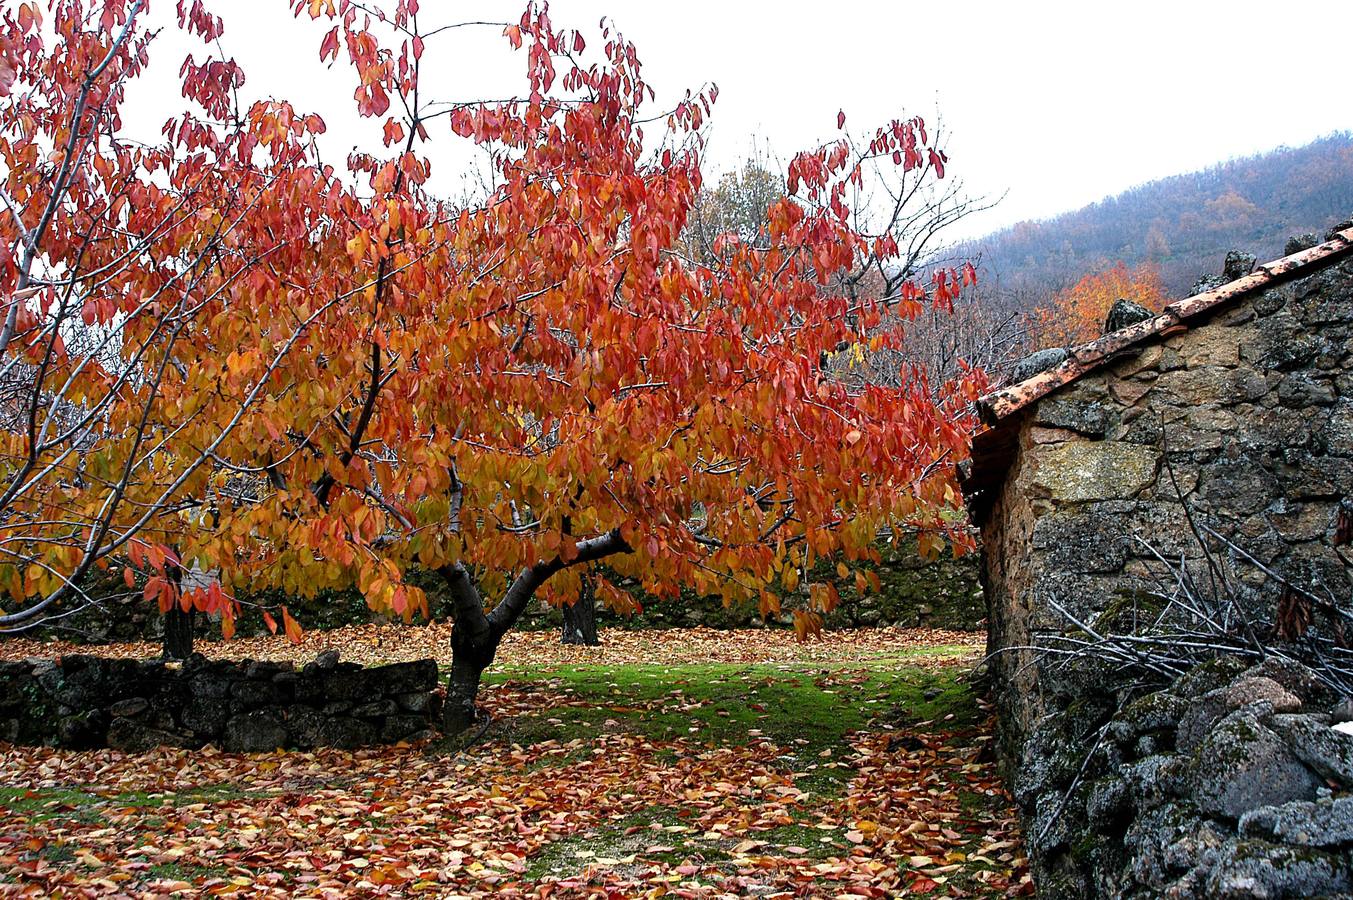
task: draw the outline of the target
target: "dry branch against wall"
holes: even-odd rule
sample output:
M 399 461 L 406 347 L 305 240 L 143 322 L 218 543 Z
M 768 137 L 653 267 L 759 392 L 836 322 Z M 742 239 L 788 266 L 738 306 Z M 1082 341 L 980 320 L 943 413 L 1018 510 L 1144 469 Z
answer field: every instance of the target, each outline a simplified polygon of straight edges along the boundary
M 1190 521 L 1196 523 L 1195 542 L 1197 553 L 1168 557 L 1143 537 L 1133 538 L 1157 560 L 1156 588 L 1131 599 L 1131 605 L 1103 623 L 1088 623 L 1053 601 L 1052 605 L 1067 627 L 1065 631 L 1042 633 L 1035 648 L 1039 665 L 1061 668 L 1083 661 L 1107 666 L 1124 683 L 1164 684 L 1219 656 L 1293 661 L 1311 668 L 1327 686 L 1345 696 L 1353 696 L 1353 649 L 1347 637 L 1353 630 L 1353 618 L 1327 597 L 1272 570 L 1230 538 L 1198 520 L 1190 510 Z M 1236 573 L 1238 563 L 1257 568 L 1280 598 L 1275 611 L 1267 612 L 1257 600 L 1262 591 L 1244 583 Z

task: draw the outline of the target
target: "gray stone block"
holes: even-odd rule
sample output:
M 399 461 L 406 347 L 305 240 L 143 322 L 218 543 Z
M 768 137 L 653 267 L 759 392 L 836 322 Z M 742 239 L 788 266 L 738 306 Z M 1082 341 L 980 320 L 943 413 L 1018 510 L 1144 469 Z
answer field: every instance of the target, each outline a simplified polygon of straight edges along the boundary
M 1275 727 L 1290 744 L 1295 755 L 1322 777 L 1338 783 L 1345 789 L 1353 789 L 1353 736 L 1336 730 L 1324 718 L 1307 715 L 1275 717 Z
M 1248 676 L 1206 693 L 1190 704 L 1180 717 L 1176 740 L 1178 748 L 1185 752 L 1191 751 L 1204 741 L 1217 722 L 1234 711 L 1261 705 L 1263 713 L 1296 711 L 1301 705 L 1301 700 L 1269 677 Z
M 287 733 L 277 714 L 270 710 L 260 710 L 233 716 L 226 722 L 221 748 L 228 752 L 265 752 L 275 750 L 285 746 L 287 741 Z
M 1011 370 L 1011 383 L 1019 383 L 1056 366 L 1068 359 L 1069 355 L 1066 348 L 1053 348 L 1033 353 L 1017 362 Z
M 1326 848 L 1353 847 L 1353 797 L 1319 799 L 1313 802 L 1295 802 L 1277 806 L 1262 807 L 1245 814 L 1239 821 L 1239 834 L 1248 837 L 1258 837 L 1266 840 L 1303 846 Z
M 1226 717 L 1207 735 L 1194 754 L 1195 765 L 1192 789 L 1193 799 L 1199 810 L 1207 814 L 1235 821 L 1252 809 L 1300 800 L 1312 800 L 1321 786 L 1319 779 L 1300 762 L 1282 739 L 1266 727 L 1249 711 L 1242 709 Z
M 383 699 L 356 706 L 351 711 L 351 715 L 363 718 L 381 718 L 398 713 L 399 708 L 393 700 Z
M 1203 885 L 1204 891 L 1197 896 L 1222 900 L 1252 900 L 1256 898 L 1301 898 L 1330 897 L 1352 890 L 1349 859 L 1337 854 L 1319 854 L 1309 850 L 1270 844 L 1259 840 L 1229 841 L 1220 851 Z

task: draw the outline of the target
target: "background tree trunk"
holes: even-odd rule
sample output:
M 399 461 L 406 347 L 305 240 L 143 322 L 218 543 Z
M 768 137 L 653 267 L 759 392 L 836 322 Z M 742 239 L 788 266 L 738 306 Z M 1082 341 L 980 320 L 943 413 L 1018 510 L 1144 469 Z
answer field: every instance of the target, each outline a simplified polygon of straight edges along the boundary
M 164 632 L 162 656 L 167 659 L 180 660 L 186 659 L 193 653 L 193 641 L 194 609 L 183 610 L 179 603 L 179 595 L 183 589 L 183 571 L 177 564 L 168 564 L 165 570 L 167 578 L 176 588 L 174 603 L 164 615 Z
M 163 658 L 181 660 L 189 658 L 193 651 L 193 638 L 194 610 L 184 611 L 176 603 L 164 616 Z
M 566 644 L 596 646 L 600 644 L 597 624 L 595 592 L 590 578 L 583 577 L 580 594 L 573 604 L 562 607 L 563 621 L 561 643 Z

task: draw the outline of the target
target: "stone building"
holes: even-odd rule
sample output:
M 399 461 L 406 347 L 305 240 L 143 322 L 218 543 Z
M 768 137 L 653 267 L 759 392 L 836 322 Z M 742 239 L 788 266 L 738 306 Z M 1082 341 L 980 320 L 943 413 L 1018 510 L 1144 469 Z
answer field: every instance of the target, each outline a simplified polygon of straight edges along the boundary
M 1353 221 L 1332 229 L 1324 243 L 1294 238 L 1284 258 L 1255 268 L 1252 257 L 1230 256 L 1225 277 L 1200 285 L 1209 289 L 1170 304 L 1161 312 L 1062 354 L 1060 363 L 983 398 L 978 405 L 988 428 L 976 436 L 964 486 L 973 520 L 981 529 L 991 652 L 1004 708 L 1004 747 L 1016 747 L 1047 701 L 1051 674 L 1030 649 L 1042 632 L 1065 632 L 1071 620 L 1090 624 L 1133 607 L 1169 580 L 1164 560 L 1200 558 L 1198 531 L 1210 528 L 1234 544 L 1226 553 L 1255 610 L 1276 606 L 1276 583 L 1262 569 L 1295 581 L 1349 611 L 1353 547 L 1342 547 L 1353 527 L 1340 513 L 1353 498 Z
M 1228 255 L 1226 273 L 1155 315 L 1126 303 L 1127 317 L 1110 315 L 1109 333 L 1091 343 L 1026 359 L 1013 384 L 978 401 L 987 428 L 976 436 L 964 487 L 973 521 L 980 526 L 1000 755 L 1022 822 L 1038 896 L 1053 898 L 1240 898 L 1353 897 L 1353 414 L 1353 224 L 1350 220 L 1317 241 L 1294 239 L 1283 258 L 1255 269 L 1253 257 Z M 1162 622 L 1174 631 L 1155 644 L 1150 665 L 1142 662 L 1142 634 Z M 1182 593 L 1220 627 L 1209 633 L 1173 599 Z M 1079 639 L 1092 652 L 1058 656 Z

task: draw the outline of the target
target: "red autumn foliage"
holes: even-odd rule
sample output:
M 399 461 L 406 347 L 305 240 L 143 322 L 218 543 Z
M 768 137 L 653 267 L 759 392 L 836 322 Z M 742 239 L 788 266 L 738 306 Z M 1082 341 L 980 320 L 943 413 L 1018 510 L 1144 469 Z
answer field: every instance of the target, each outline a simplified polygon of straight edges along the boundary
M 975 372 L 941 388 L 903 374 L 890 386 L 846 383 L 821 370 L 820 359 L 844 345 L 896 350 L 906 323 L 926 307 L 948 308 L 972 271 L 941 270 L 882 299 L 846 294 L 844 278 L 867 259 L 886 269 L 897 242 L 857 232 L 849 203 L 866 161 L 942 173 L 944 158 L 916 117 L 879 127 L 864 155 L 844 139 L 794 157 L 788 195 L 770 207 L 766 241 L 753 247 L 727 235 L 711 259 L 695 264 L 674 251 L 702 182 L 702 130 L 716 90 L 689 93 L 645 135 L 652 97 L 633 45 L 606 27 L 597 43 L 558 25 L 535 3 L 493 38 L 525 63 L 524 92 L 507 102 L 433 103 L 421 76 L 431 12 L 414 1 L 297 0 L 295 15 L 333 23 L 316 50 L 354 89 L 356 111 L 379 121 L 386 146 L 352 154 L 344 176 L 321 164 L 313 140 L 325 123 L 280 99 L 236 109 L 237 65 L 211 57 L 182 66 L 187 111 L 168 124 L 162 145 L 144 149 L 119 134 L 124 82 L 138 77 L 151 51 L 140 2 L 52 0 L 45 15 L 60 38 L 58 53 L 29 3 L 4 19 L 0 42 L 16 71 L 0 146 L 6 164 L 3 245 L 28 248 L 0 259 L 0 280 L 12 325 L 0 351 L 28 367 L 17 416 L 0 447 L 8 471 L 0 580 L 20 609 L 0 616 L 0 625 L 32 625 L 99 568 L 127 566 L 150 599 L 233 616 L 232 588 L 271 586 L 301 596 L 356 583 L 374 608 L 408 616 L 427 604 L 409 570 L 439 571 L 455 600 L 464 691 L 472 702 L 479 671 L 533 595 L 563 603 L 578 590 L 580 571 L 600 560 L 662 597 L 685 587 L 774 610 L 790 597 L 804 634 L 838 601 L 830 585 L 800 585 L 816 559 L 871 560 L 880 529 L 919 532 L 922 552 L 965 542 L 953 465 L 967 450 L 965 408 L 983 383 Z M 478 201 L 455 206 L 428 190 L 433 145 L 467 141 L 491 155 L 496 185 Z M 179 27 L 213 43 L 225 27 L 202 2 L 179 4 Z M 180 571 L 219 572 L 223 589 L 181 588 Z M 629 595 L 597 577 L 598 595 L 623 606 Z

